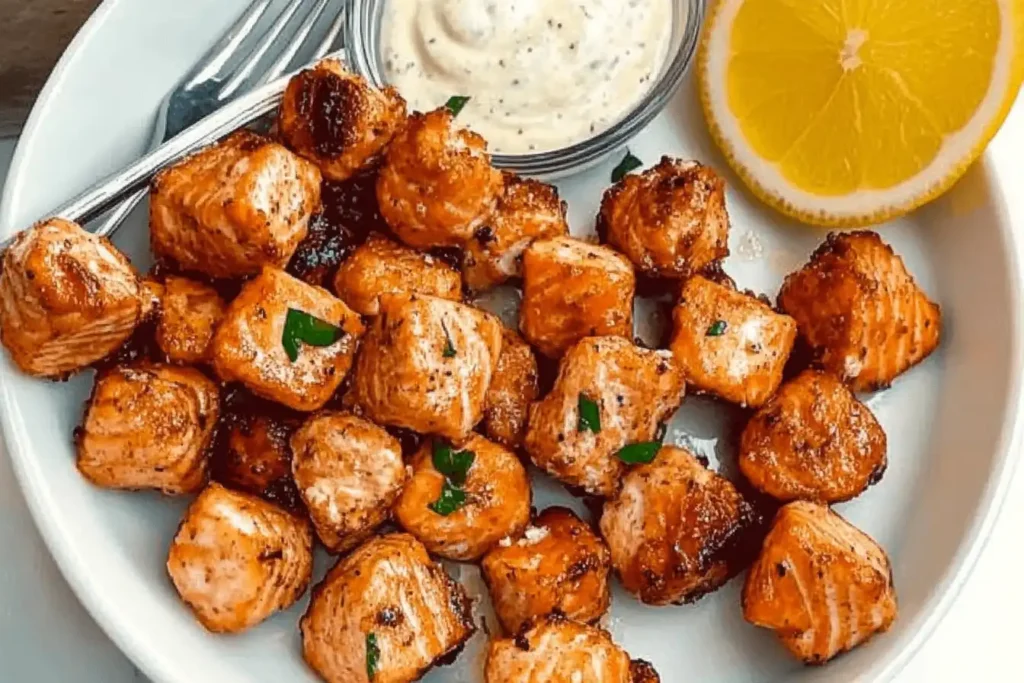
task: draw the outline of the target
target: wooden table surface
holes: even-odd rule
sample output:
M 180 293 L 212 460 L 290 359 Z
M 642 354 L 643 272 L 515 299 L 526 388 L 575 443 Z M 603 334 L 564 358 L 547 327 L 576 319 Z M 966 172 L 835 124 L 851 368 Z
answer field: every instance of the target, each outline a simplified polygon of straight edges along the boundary
M 42 85 L 66 46 L 80 26 L 98 4 L 100 0 L 0 0 L 0 137 L 17 135 Z

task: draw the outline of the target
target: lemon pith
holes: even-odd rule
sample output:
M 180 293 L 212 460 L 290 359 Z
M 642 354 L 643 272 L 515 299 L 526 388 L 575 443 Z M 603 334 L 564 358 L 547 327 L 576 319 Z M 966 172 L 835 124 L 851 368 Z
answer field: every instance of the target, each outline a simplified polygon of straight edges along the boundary
M 804 222 L 833 226 L 863 225 L 881 222 L 905 213 L 946 191 L 981 153 L 1011 108 L 1024 73 L 1021 49 L 1024 23 L 1021 0 L 721 0 L 712 6 L 704 27 L 697 62 L 700 96 L 711 134 L 733 168 L 761 200 Z

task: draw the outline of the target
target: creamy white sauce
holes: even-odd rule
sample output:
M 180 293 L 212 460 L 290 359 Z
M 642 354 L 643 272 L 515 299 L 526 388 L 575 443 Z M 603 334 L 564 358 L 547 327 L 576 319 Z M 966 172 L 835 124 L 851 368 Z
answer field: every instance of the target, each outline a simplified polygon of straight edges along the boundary
M 650 90 L 666 58 L 672 34 L 673 0 L 389 0 L 385 9 L 381 38 L 385 75 L 415 110 L 425 111 L 441 106 L 452 96 L 470 96 L 458 121 L 487 138 L 492 152 L 510 154 L 551 151 L 585 139 L 617 122 Z

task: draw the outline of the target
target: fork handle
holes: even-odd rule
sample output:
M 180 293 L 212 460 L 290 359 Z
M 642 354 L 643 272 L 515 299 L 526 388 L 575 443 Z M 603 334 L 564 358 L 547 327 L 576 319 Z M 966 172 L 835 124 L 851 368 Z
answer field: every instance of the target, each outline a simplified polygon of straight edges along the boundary
M 139 203 L 144 199 L 148 192 L 147 187 L 135 191 L 135 192 L 119 203 L 109 212 L 101 224 L 95 230 L 89 230 L 99 237 L 108 237 L 114 233 Z
M 166 166 L 275 110 L 279 106 L 289 79 L 284 76 L 241 96 L 154 149 L 149 153 L 125 168 L 105 178 L 51 212 L 48 217 L 57 217 L 83 224 L 93 220 L 114 203 L 134 191 L 144 190 L 155 174 Z M 0 252 L 4 252 L 13 240 L 14 236 L 0 243 Z M 117 224 L 107 222 L 104 226 Z

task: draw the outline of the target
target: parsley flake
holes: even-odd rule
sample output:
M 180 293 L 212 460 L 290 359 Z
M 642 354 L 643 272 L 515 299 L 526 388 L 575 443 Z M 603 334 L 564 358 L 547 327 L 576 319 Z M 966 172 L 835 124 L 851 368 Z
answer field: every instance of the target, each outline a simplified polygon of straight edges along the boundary
M 449 331 L 443 320 L 441 326 L 445 336 L 445 345 L 442 352 L 442 356 L 445 358 L 451 358 L 457 356 L 457 351 L 454 345 Z
M 448 516 L 463 507 L 467 501 L 467 495 L 463 488 L 469 471 L 475 460 L 475 452 L 468 450 L 457 450 L 449 443 L 440 439 L 434 439 L 432 446 L 432 462 L 435 469 L 445 477 L 441 492 L 437 500 L 427 505 L 429 509 L 442 516 Z
M 595 434 L 599 433 L 601 430 L 600 411 L 597 403 L 589 398 L 585 394 L 580 393 L 578 399 L 578 432 L 590 431 Z
M 442 516 L 448 516 L 460 509 L 466 504 L 467 496 L 464 490 L 454 485 L 447 479 L 445 479 L 439 498 L 434 502 L 429 504 L 428 508 L 434 512 Z
M 366 668 L 368 677 L 372 680 L 377 672 L 380 654 L 380 651 L 375 633 L 371 632 L 366 635 L 365 643 L 366 655 Z
M 660 441 L 650 441 L 630 444 L 620 449 L 616 454 L 619 459 L 628 464 L 646 464 L 652 462 L 662 445 Z
M 643 165 L 643 163 L 639 158 L 635 156 L 627 149 L 626 155 L 618 165 L 613 169 L 610 180 L 614 183 L 621 181 L 627 174 Z
M 721 336 L 727 328 L 727 324 L 726 321 L 720 319 L 713 322 L 708 328 L 706 332 L 706 336 L 713 337 Z
M 454 117 L 457 117 L 464 107 L 470 101 L 471 97 L 467 96 L 451 96 L 443 106 L 451 112 Z
M 326 347 L 340 340 L 345 334 L 341 328 L 305 312 L 289 308 L 287 312 L 282 338 L 282 344 L 290 361 L 295 362 L 299 357 L 300 342 L 315 347 Z

